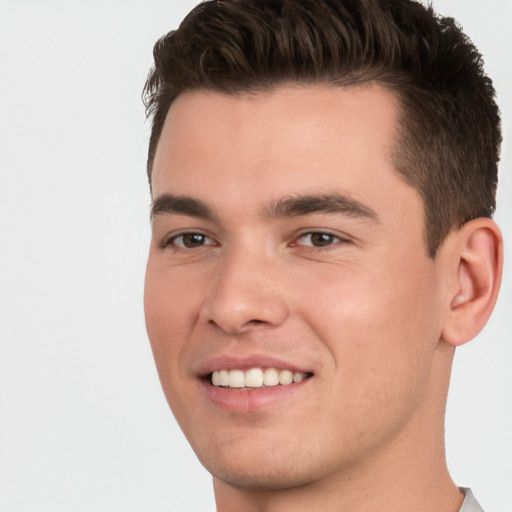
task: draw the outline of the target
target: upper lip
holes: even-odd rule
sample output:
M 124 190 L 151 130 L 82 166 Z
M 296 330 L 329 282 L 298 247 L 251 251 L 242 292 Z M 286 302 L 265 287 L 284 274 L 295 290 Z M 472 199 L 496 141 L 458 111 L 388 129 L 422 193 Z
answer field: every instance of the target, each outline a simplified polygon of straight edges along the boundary
M 201 378 L 217 370 L 229 370 L 233 369 L 246 370 L 253 368 L 267 368 L 286 369 L 294 372 L 313 373 L 310 369 L 303 366 L 278 357 L 260 354 L 254 354 L 245 356 L 223 355 L 214 356 L 200 363 L 197 369 L 197 373 Z

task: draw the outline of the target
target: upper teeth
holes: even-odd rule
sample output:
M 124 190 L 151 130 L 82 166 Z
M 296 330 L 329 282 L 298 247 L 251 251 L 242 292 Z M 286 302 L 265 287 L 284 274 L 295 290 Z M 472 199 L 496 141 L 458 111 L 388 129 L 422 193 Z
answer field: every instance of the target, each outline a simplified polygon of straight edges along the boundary
M 266 386 L 287 385 L 295 382 L 299 382 L 308 376 L 306 373 L 298 372 L 293 372 L 289 370 L 278 370 L 274 368 L 269 368 L 265 369 L 259 368 L 252 368 L 246 371 L 234 369 L 232 370 L 222 370 L 214 371 L 211 378 L 213 386 L 219 386 L 235 388 L 258 388 Z

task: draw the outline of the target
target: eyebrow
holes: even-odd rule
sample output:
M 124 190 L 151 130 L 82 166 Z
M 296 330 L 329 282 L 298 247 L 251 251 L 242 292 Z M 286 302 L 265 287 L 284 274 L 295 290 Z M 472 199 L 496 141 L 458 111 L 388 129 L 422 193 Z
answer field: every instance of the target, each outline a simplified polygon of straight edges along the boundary
M 339 214 L 350 217 L 365 219 L 376 223 L 380 222 L 379 217 L 373 209 L 350 197 L 342 194 L 334 193 L 319 195 L 303 195 L 286 197 L 273 202 L 269 206 L 266 211 L 266 217 L 272 219 L 282 217 L 295 217 L 313 214 Z
M 216 218 L 216 216 L 212 209 L 204 202 L 188 196 L 182 196 L 170 194 L 163 194 L 154 200 L 151 206 L 150 217 L 152 221 L 156 216 L 164 214 L 173 214 L 189 216 L 212 220 Z
M 377 223 L 381 222 L 374 210 L 349 196 L 337 193 L 328 193 L 330 194 L 288 196 L 271 202 L 262 214 L 268 220 L 287 217 L 296 217 L 314 214 L 326 214 L 343 215 L 348 217 L 364 219 Z M 216 220 L 217 216 L 213 209 L 205 202 L 188 196 L 175 195 L 166 193 L 156 198 L 151 207 L 151 220 L 162 214 L 174 214 L 195 217 L 210 220 Z

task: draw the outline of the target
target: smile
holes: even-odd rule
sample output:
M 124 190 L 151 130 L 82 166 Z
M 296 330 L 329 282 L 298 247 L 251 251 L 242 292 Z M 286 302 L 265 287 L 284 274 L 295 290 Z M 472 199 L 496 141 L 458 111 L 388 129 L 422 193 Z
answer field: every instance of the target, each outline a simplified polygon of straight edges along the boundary
M 294 383 L 298 383 L 311 376 L 311 374 L 302 372 L 293 372 L 287 369 L 265 368 L 256 367 L 248 370 L 234 369 L 229 370 L 225 369 L 211 372 L 211 382 L 214 386 L 240 390 L 279 386 L 286 386 Z

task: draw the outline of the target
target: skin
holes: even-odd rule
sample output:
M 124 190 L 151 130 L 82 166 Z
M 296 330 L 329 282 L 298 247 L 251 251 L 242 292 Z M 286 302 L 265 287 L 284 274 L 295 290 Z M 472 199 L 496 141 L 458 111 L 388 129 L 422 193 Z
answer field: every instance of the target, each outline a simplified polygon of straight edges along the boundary
M 454 346 L 464 342 L 483 326 L 497 295 L 492 284 L 475 285 L 480 274 L 469 264 L 461 265 L 463 252 L 474 254 L 500 254 L 498 233 L 488 218 L 451 235 L 434 261 L 428 257 L 424 240 L 424 212 L 420 195 L 397 175 L 391 158 L 396 130 L 396 101 L 392 94 L 374 84 L 362 87 L 288 86 L 248 96 L 230 96 L 208 91 L 188 91 L 179 96 L 170 108 L 157 150 L 152 177 L 154 207 L 153 232 L 146 277 L 145 304 L 147 327 L 164 392 L 175 416 L 203 465 L 213 474 L 218 512 L 239 511 L 331 510 L 358 511 L 375 510 L 458 511 L 463 497 L 446 470 L 443 440 L 443 417 Z M 286 365 L 313 373 L 312 377 L 282 397 L 264 405 L 249 400 L 243 410 L 224 410 L 205 392 L 206 380 L 201 372 L 213 357 L 276 357 Z M 310 214 L 276 210 L 275 204 L 298 195 L 319 198 Z M 337 194 L 365 211 L 321 211 L 317 204 Z M 194 199 L 209 211 L 178 207 L 166 194 Z M 471 332 L 463 333 L 458 325 L 468 325 L 468 314 L 475 318 Z M 474 297 L 481 297 L 481 315 L 475 317 Z M 499 261 L 482 267 L 499 275 Z

